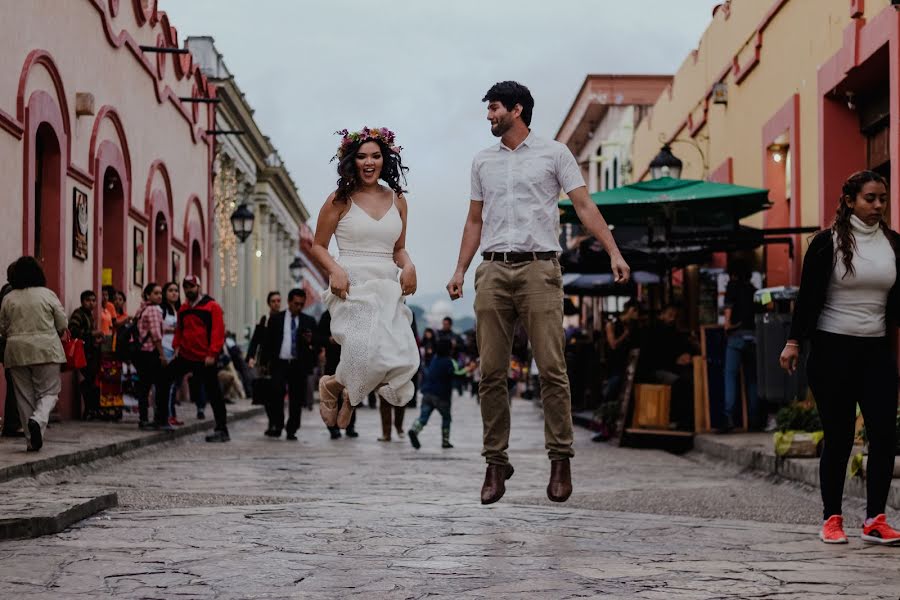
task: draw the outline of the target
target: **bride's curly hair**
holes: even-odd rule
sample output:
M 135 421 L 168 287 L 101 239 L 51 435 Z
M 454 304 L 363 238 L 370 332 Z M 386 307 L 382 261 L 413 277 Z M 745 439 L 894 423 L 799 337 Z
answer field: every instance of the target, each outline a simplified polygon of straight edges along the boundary
M 850 217 L 853 213 L 853 209 L 845 203 L 845 198 L 855 199 L 866 183 L 873 182 L 881 183 L 887 188 L 887 181 L 879 174 L 870 170 L 864 170 L 851 174 L 842 187 L 842 192 L 831 229 L 836 238 L 838 252 L 835 253 L 834 261 L 836 265 L 839 254 L 845 272 L 842 278 L 848 275 L 854 275 L 853 259 L 856 242 L 851 228 Z M 889 226 L 883 219 L 879 224 L 888 240 L 893 244 L 893 238 L 889 233 Z
M 348 146 L 339 160 L 337 171 L 340 177 L 337 181 L 337 188 L 334 200 L 338 202 L 346 202 L 358 186 L 358 170 L 356 164 L 356 155 L 362 145 L 367 142 L 373 142 L 379 145 L 383 158 L 383 166 L 379 177 L 398 195 L 403 194 L 406 190 L 401 186 L 406 184 L 406 172 L 410 169 L 402 164 L 402 159 L 399 153 L 380 139 L 374 138 L 357 140 Z

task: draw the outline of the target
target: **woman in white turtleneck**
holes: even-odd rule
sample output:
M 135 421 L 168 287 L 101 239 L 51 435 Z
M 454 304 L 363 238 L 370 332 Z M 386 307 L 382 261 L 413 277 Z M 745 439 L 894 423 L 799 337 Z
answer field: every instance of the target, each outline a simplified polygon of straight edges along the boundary
M 891 482 L 897 443 L 896 426 L 898 399 L 897 363 L 887 337 L 899 320 L 900 288 L 897 283 L 900 263 L 900 235 L 888 228 L 883 216 L 889 201 L 885 179 L 873 171 L 862 171 L 851 175 L 844 184 L 833 227 L 814 236 L 805 256 L 799 294 L 794 311 L 790 335 L 780 359 L 782 367 L 793 374 L 798 364 L 801 343 L 810 343 L 807 373 L 824 430 L 824 445 L 820 463 L 820 482 L 825 518 L 820 536 L 825 543 L 846 543 L 841 507 L 845 475 L 854 439 L 857 403 L 862 410 L 869 446 L 867 474 L 867 513 L 861 536 L 866 543 L 900 544 L 900 533 L 887 524 L 884 512 Z

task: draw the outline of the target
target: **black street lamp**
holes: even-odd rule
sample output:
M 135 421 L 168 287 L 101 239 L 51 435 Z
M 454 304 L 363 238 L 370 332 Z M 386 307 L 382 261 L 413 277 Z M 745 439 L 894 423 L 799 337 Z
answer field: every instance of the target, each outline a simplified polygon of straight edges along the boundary
M 658 179 L 664 177 L 669 177 L 677 179 L 680 178 L 683 162 L 672 153 L 669 144 L 664 144 L 660 151 L 652 161 L 649 166 L 652 179 Z
M 296 283 L 300 283 L 302 278 L 302 274 L 303 264 L 299 256 L 295 256 L 294 260 L 290 263 L 289 268 L 290 273 L 292 278 Z
M 235 235 L 242 243 L 251 235 L 253 228 L 255 217 L 253 213 L 245 203 L 241 203 L 230 217 L 232 228 Z

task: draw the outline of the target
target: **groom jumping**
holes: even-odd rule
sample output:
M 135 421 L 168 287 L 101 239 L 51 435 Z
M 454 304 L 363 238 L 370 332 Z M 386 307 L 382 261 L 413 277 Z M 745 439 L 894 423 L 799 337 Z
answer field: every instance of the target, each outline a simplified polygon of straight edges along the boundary
M 521 320 L 531 341 L 541 380 L 541 392 L 545 423 L 545 443 L 552 466 L 547 493 L 550 500 L 564 503 L 572 493 L 570 465 L 573 440 L 571 401 L 564 354 L 562 277 L 558 257 L 559 215 L 557 207 L 561 188 L 569 196 L 585 230 L 601 242 L 609 255 L 616 282 L 628 281 L 630 273 L 601 214 L 590 199 L 579 166 L 568 148 L 559 142 L 541 139 L 529 130 L 534 103 L 529 89 L 515 81 L 497 82 L 484 96 L 492 133 L 501 142 L 478 153 L 473 160 L 471 179 L 471 199 L 456 271 L 446 288 L 452 300 L 462 297 L 465 274 L 480 244 L 484 259 L 475 272 L 476 329 L 482 376 L 479 390 L 483 423 L 484 456 L 488 465 L 481 493 L 481 504 L 495 503 L 505 494 L 505 482 L 514 474 L 506 453 L 510 432 L 510 407 L 506 381 L 516 321 Z

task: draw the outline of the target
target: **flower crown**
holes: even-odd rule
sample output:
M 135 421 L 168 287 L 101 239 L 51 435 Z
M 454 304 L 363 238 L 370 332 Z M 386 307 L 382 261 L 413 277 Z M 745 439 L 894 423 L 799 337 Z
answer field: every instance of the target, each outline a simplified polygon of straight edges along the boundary
M 373 128 L 365 127 L 358 131 L 351 132 L 345 129 L 335 132 L 336 135 L 341 135 L 342 139 L 338 149 L 332 160 L 338 159 L 342 159 L 351 145 L 357 142 L 371 140 L 377 140 L 382 142 L 390 148 L 393 152 L 398 153 L 402 152 L 402 147 L 395 145 L 395 133 L 387 128 Z

